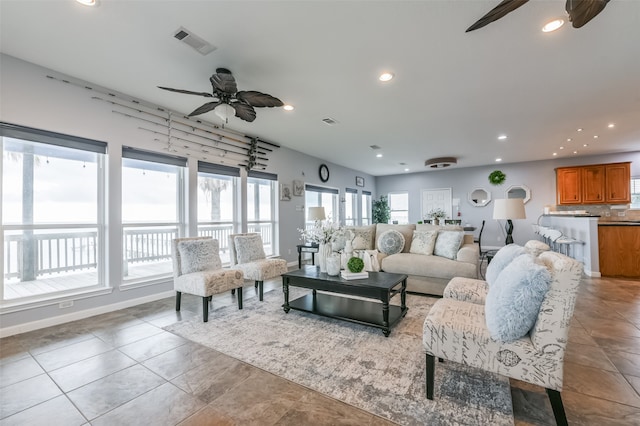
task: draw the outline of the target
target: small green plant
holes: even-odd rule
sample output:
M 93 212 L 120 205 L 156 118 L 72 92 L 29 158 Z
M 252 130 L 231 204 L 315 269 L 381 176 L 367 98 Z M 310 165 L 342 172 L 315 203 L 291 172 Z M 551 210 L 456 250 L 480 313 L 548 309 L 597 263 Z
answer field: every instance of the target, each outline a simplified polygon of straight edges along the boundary
M 364 261 L 361 259 L 357 257 L 351 257 L 348 262 L 347 264 L 347 268 L 348 268 L 350 272 L 355 273 L 361 272 L 364 268 Z
M 374 200 L 372 204 L 372 215 L 373 223 L 388 223 L 390 219 L 390 207 L 388 203 L 387 196 L 380 196 L 379 200 Z
M 505 181 L 506 177 L 504 173 L 499 170 L 495 170 L 489 175 L 488 179 L 491 184 L 496 185 L 500 185 Z

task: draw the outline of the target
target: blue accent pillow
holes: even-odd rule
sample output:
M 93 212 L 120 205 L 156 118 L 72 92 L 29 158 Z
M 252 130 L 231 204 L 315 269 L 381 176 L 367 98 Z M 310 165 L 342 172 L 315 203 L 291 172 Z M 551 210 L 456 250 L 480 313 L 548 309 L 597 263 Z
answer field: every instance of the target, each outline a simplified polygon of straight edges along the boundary
M 525 248 L 516 244 L 509 244 L 509 245 L 502 247 L 495 255 L 489 264 L 488 264 L 485 276 L 485 280 L 491 287 L 502 270 L 516 257 L 526 253 Z
M 540 308 L 551 282 L 551 275 L 545 266 L 535 263 L 534 258 L 526 254 L 517 257 L 508 265 L 504 269 L 493 284 L 489 288 L 485 304 L 485 315 L 487 327 L 492 338 L 504 342 L 510 342 L 525 336 L 534 325 L 539 313 Z

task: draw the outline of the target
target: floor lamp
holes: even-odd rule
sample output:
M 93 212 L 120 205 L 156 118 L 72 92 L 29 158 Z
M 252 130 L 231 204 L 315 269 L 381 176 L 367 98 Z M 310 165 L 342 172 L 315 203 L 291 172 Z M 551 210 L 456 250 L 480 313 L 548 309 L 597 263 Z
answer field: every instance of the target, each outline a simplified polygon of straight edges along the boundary
M 519 198 L 510 198 L 506 199 L 498 199 L 494 200 L 493 220 L 508 220 L 505 226 L 506 234 L 506 238 L 505 245 L 512 244 L 513 240 L 512 234 L 513 230 L 513 224 L 512 220 L 517 219 L 526 219 L 526 215 L 524 207 L 523 199 Z

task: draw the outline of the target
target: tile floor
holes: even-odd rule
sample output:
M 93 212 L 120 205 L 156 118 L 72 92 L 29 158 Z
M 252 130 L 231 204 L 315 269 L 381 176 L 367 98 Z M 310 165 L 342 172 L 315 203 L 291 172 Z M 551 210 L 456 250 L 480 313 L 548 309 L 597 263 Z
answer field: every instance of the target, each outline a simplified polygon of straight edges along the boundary
M 385 425 L 387 421 L 162 330 L 162 326 L 200 316 L 201 300 L 185 294 L 181 313 L 175 313 L 173 297 L 158 301 L 58 326 L 0 339 L 0 425 L 6 425 L 194 425 L 320 425 Z M 586 278 L 582 284 L 573 321 L 565 363 L 565 387 L 562 394 L 570 424 L 583 425 L 640 424 L 640 281 Z M 516 425 L 541 425 L 554 424 L 551 408 L 543 389 L 517 381 L 511 381 Z M 210 322 L 215 319 L 215 308 L 236 302 L 230 294 L 214 296 Z M 245 290 L 246 303 L 257 303 L 257 296 L 251 287 Z M 267 289 L 280 290 L 280 280 L 265 283 Z

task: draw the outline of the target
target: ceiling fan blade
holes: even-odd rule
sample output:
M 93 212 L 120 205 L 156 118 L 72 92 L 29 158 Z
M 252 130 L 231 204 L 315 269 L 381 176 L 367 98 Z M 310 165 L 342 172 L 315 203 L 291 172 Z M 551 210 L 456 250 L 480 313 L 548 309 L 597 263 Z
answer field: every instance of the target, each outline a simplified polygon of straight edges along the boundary
M 526 3 L 529 0 L 503 0 L 499 5 L 494 8 L 467 29 L 465 32 L 469 32 L 483 27 L 503 17 L 507 14 L 513 11 Z
M 600 13 L 605 7 L 610 0 L 567 0 L 565 8 L 569 15 L 573 28 L 580 28 Z
M 214 102 L 210 102 L 203 105 L 198 108 L 189 114 L 188 116 L 193 116 L 200 115 L 207 112 L 214 110 L 214 109 L 223 102 L 219 101 L 216 101 Z
M 256 117 L 256 113 L 253 107 L 244 103 L 238 102 L 234 102 L 230 105 L 235 109 L 236 113 L 235 115 L 243 120 L 250 122 L 254 121 Z
M 216 74 L 214 74 L 210 77 L 210 81 L 213 87 L 214 92 L 225 93 L 223 94 L 231 95 L 237 92 L 237 87 L 236 82 L 234 78 L 231 73 L 224 69 L 218 68 Z M 222 73 L 221 70 L 227 71 Z
M 157 86 L 158 88 L 169 91 L 187 94 L 202 96 L 207 97 L 213 97 L 213 95 L 209 93 L 203 92 L 197 92 L 180 89 L 169 88 L 167 87 Z
M 284 105 L 282 101 L 268 94 L 263 93 L 256 91 L 239 91 L 236 95 L 237 99 L 254 107 L 280 107 Z

